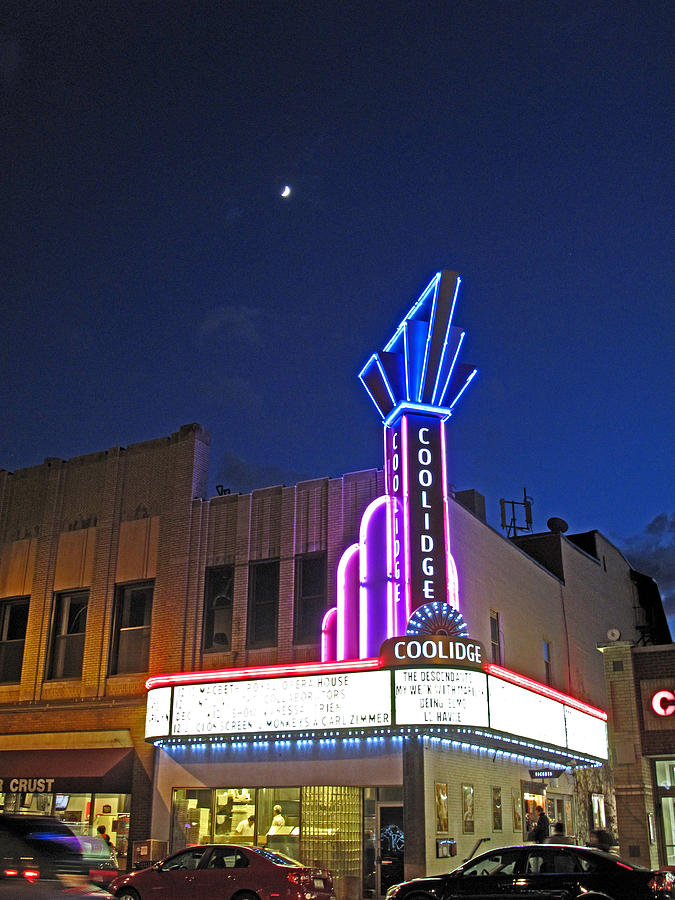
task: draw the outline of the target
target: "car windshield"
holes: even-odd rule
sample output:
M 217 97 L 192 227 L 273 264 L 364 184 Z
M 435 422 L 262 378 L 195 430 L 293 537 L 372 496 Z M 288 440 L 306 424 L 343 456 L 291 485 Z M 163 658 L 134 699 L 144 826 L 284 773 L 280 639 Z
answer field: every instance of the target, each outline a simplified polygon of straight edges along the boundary
M 262 848 L 250 848 L 255 852 L 274 863 L 278 865 L 293 867 L 305 867 L 304 864 L 281 853 L 272 851 Z

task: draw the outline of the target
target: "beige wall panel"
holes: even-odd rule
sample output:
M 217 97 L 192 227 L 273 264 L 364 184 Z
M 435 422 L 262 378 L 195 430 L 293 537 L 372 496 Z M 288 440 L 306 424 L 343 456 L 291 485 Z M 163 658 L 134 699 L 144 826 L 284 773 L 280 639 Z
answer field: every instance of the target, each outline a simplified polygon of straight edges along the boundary
M 152 517 L 129 521 L 125 521 L 120 524 L 120 529 L 116 576 L 116 582 L 121 583 L 156 577 L 160 516 Z
M 59 537 L 56 566 L 54 580 L 54 590 L 59 591 L 74 588 L 90 586 L 92 579 L 96 532 L 96 528 L 91 528 L 61 533 Z
M 281 527 L 281 506 L 282 488 L 277 487 L 253 492 L 252 497 L 249 553 L 251 559 L 272 559 L 280 556 Z
M 31 593 L 35 557 L 37 541 L 33 539 L 25 539 L 5 544 L 0 561 L 0 597 L 22 596 Z

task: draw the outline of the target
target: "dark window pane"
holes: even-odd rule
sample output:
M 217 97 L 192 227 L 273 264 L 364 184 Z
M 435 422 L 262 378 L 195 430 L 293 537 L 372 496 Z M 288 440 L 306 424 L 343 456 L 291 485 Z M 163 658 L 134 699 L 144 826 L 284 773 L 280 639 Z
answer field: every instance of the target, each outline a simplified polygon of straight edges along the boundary
M 50 674 L 50 678 L 76 678 L 81 676 L 85 636 L 85 633 L 63 636 L 56 636 L 53 651 L 53 660 Z
M 27 626 L 29 606 L 29 600 L 7 603 L 7 621 L 5 639 L 10 640 L 24 640 L 26 632 Z
M 145 587 L 141 588 L 126 589 L 123 618 L 123 627 L 141 627 L 149 625 L 149 615 L 151 608 L 152 588 Z
M 250 564 L 249 579 L 248 642 L 250 646 L 272 646 L 276 643 L 277 635 L 277 619 L 279 584 L 279 560 Z
M 88 596 L 80 596 L 71 597 L 68 612 L 66 632 L 71 635 L 84 633 L 86 626 L 86 620 L 88 600 Z
M 29 599 L 20 599 L 6 602 L 0 606 L 0 682 L 11 683 L 20 681 L 23 658 L 25 637 L 27 626 L 29 606 Z
M 234 577 L 234 566 L 224 566 L 207 570 L 205 582 L 205 595 L 203 641 L 203 648 L 205 652 L 227 651 L 231 649 L 232 635 L 232 620 Z
M 146 628 L 134 628 L 132 629 L 124 629 L 120 632 L 116 674 L 122 674 L 146 671 L 148 665 L 150 630 Z
M 21 679 L 21 674 L 24 646 L 24 640 L 19 641 L 5 642 L 0 644 L 0 682 L 7 683 L 19 682 Z
M 53 629 L 50 651 L 50 659 L 47 678 L 72 678 L 81 676 L 84 650 L 88 597 L 88 590 L 72 594 L 67 593 L 55 595 Z
M 321 623 L 325 611 L 326 601 L 326 576 L 325 553 L 297 557 L 296 562 L 295 619 L 294 636 L 295 643 L 319 643 Z
M 117 590 L 112 649 L 110 663 L 110 674 L 121 674 L 147 671 L 148 666 L 153 592 L 152 582 L 140 585 L 118 586 Z

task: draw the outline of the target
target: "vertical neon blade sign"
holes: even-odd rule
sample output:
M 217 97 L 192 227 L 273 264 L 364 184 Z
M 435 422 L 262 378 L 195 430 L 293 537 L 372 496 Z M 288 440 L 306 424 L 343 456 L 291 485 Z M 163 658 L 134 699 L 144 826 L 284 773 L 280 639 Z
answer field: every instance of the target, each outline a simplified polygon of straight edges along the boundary
M 440 601 L 458 607 L 458 584 L 456 568 L 450 549 L 450 537 L 446 426 L 456 403 L 476 373 L 472 367 L 457 362 L 465 333 L 451 324 L 461 279 L 456 273 L 443 271 L 437 274 L 407 314 L 382 352 L 373 355 L 359 375 L 383 420 L 385 457 L 385 488 L 392 501 L 389 505 L 388 540 L 391 587 L 387 620 L 387 633 L 404 634 L 410 614 L 425 603 Z M 412 384 L 418 386 L 412 393 L 408 387 Z

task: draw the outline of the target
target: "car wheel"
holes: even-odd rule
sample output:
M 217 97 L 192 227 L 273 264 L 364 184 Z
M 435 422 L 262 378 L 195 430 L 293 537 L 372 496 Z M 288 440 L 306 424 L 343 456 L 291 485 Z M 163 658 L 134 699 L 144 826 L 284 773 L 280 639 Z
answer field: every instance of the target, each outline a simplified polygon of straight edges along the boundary
M 115 895 L 117 898 L 117 900 L 141 900 L 140 896 L 135 889 L 128 887 L 124 887 Z
M 252 892 L 248 891 L 244 891 L 233 895 L 232 900 L 260 900 L 259 896 Z

